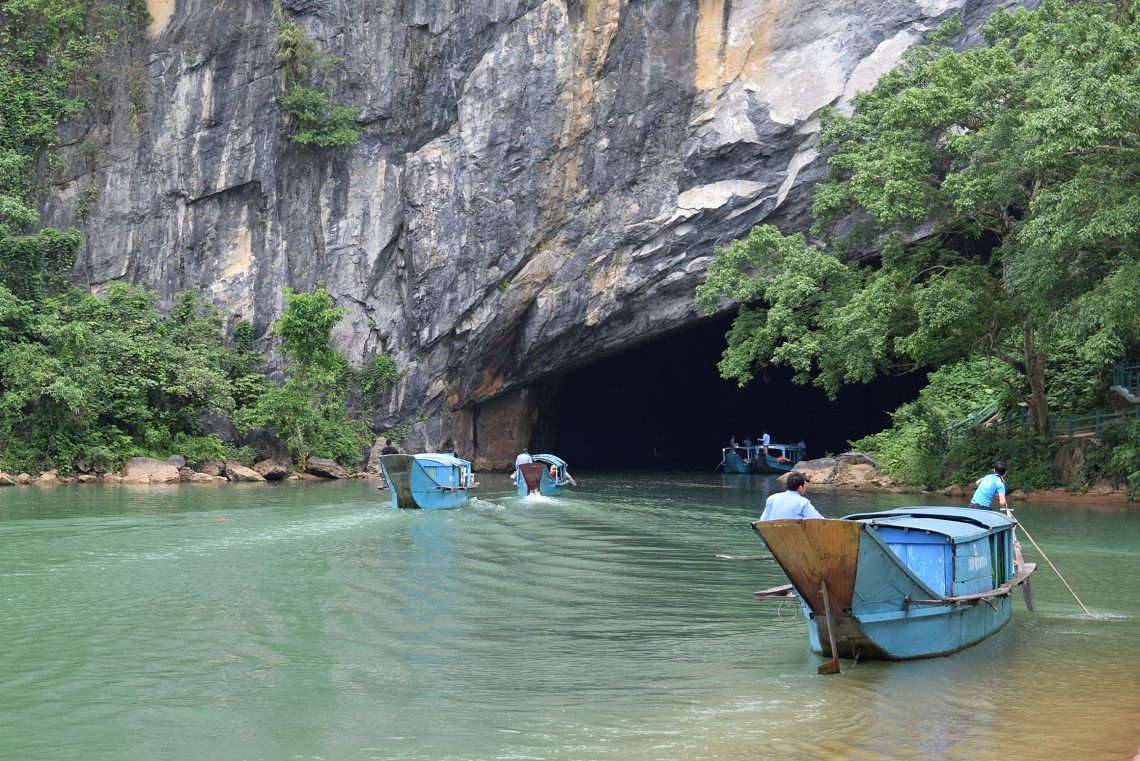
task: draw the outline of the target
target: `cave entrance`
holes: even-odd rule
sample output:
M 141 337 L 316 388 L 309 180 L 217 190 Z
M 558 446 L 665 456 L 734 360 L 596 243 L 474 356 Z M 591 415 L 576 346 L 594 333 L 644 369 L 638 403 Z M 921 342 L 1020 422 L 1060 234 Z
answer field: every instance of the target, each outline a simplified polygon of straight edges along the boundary
M 739 443 L 747 436 L 758 438 L 766 429 L 774 442 L 805 442 L 809 459 L 848 451 L 847 442 L 879 431 L 890 425 L 889 412 L 914 399 L 925 384 L 925 373 L 881 378 L 868 384 L 842 388 L 834 402 L 818 388 L 791 383 L 791 371 L 771 367 L 764 378 L 757 378 L 743 390 L 721 378 L 716 368 L 732 318 L 713 320 L 563 375 L 547 417 L 556 421 L 534 439 L 569 462 L 574 470 L 633 470 L 660 469 L 716 472 L 721 450 L 733 435 Z

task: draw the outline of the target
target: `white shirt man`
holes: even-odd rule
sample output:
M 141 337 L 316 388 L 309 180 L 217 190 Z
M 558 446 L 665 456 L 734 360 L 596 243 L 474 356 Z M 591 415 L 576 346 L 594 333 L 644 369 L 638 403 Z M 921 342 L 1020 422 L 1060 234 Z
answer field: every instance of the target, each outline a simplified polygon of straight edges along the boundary
M 516 461 L 516 468 L 522 464 L 527 464 L 533 462 L 532 458 L 529 454 L 527 449 L 525 447 L 522 452 L 517 456 Z
M 806 479 L 802 473 L 793 472 L 788 475 L 787 482 L 787 491 L 771 495 L 766 501 L 760 521 L 788 519 L 803 519 L 807 518 L 820 519 L 824 517 L 804 495 L 806 488 Z

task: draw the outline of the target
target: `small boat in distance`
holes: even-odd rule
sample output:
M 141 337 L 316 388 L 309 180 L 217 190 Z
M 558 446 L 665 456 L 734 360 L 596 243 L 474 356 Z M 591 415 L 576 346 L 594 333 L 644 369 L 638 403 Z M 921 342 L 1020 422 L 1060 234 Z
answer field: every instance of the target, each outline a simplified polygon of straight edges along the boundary
M 390 493 L 393 506 L 399 508 L 444 509 L 460 507 L 468 502 L 469 491 L 477 485 L 470 462 L 448 453 L 422 453 L 413 455 L 397 454 L 383 455 L 379 458 L 383 476 Z
M 763 447 L 753 447 L 757 450 L 752 459 L 754 472 L 758 473 L 775 474 L 790 472 L 803 457 L 803 450 L 797 445 L 776 443 L 769 445 L 765 451 Z
M 573 478 L 569 475 L 566 462 L 557 456 L 550 454 L 537 454 L 531 456 L 532 462 L 516 466 L 515 478 L 519 497 L 534 493 L 538 493 L 544 496 L 556 496 L 565 492 L 568 485 L 575 485 Z
M 820 673 L 838 673 L 838 658 L 900 660 L 948 655 L 977 644 L 1000 630 L 1011 619 L 1011 590 L 1027 581 L 1036 564 L 1015 563 L 1014 519 L 995 511 L 950 507 L 911 507 L 830 519 L 774 520 L 752 524 L 792 584 L 755 593 L 757 599 L 788 599 L 793 590 L 807 621 L 811 650 L 833 660 L 820 668 Z
M 775 443 L 766 448 L 761 445 L 726 447 L 722 449 L 722 460 L 720 464 L 725 473 L 743 474 L 750 473 L 776 474 L 790 472 L 796 463 L 803 459 L 803 451 L 798 445 Z

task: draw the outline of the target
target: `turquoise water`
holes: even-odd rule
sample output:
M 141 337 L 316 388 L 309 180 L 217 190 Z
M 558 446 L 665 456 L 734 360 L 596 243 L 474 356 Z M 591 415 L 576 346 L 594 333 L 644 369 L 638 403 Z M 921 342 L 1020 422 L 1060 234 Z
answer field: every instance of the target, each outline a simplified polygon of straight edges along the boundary
M 794 606 L 752 601 L 751 592 L 785 582 L 773 563 L 716 559 L 762 551 L 749 527 L 774 481 L 751 475 L 574 474 L 580 488 L 561 498 L 516 497 L 506 476 L 484 475 L 469 507 L 450 511 L 396 511 L 372 482 L 160 487 L 10 487 L 0 493 L 0 760 L 442 759 L 1132 759 L 1140 750 L 1140 632 L 1140 509 L 1020 505 L 1016 514 L 1093 614 L 1086 617 L 1029 541 L 1022 541 L 1028 560 L 1037 561 L 1035 615 L 1017 601 L 1013 621 L 998 636 L 953 657 L 906 663 L 865 663 L 822 678 Z M 809 488 L 809 495 L 826 515 L 910 504 L 915 498 Z

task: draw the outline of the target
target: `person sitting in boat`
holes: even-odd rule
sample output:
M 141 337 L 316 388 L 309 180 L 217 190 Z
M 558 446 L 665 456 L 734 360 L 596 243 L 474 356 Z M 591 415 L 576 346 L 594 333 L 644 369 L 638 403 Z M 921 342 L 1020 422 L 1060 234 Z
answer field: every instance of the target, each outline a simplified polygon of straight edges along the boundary
M 1007 467 L 1005 461 L 996 461 L 994 468 L 994 472 L 976 480 L 976 489 L 971 499 L 969 506 L 971 508 L 991 510 L 994 496 L 998 497 L 1002 510 L 1007 509 L 1006 488 L 1004 477 L 1007 471 Z
M 383 455 L 395 454 L 399 454 L 399 449 L 394 446 L 391 439 L 385 439 L 385 446 L 381 450 L 380 454 Z
M 529 455 L 528 448 L 524 447 L 521 452 L 516 458 L 515 465 L 515 469 L 511 474 L 511 481 L 517 483 L 518 473 L 518 467 L 523 464 L 533 463 L 533 458 Z
M 752 446 L 752 441 L 750 437 L 746 437 L 743 441 L 742 445 L 746 448 L 748 448 Z
M 804 495 L 807 481 L 803 473 L 792 471 L 787 478 L 787 490 L 768 497 L 760 520 L 765 521 L 787 519 L 800 519 L 811 518 L 820 519 L 824 517 Z

